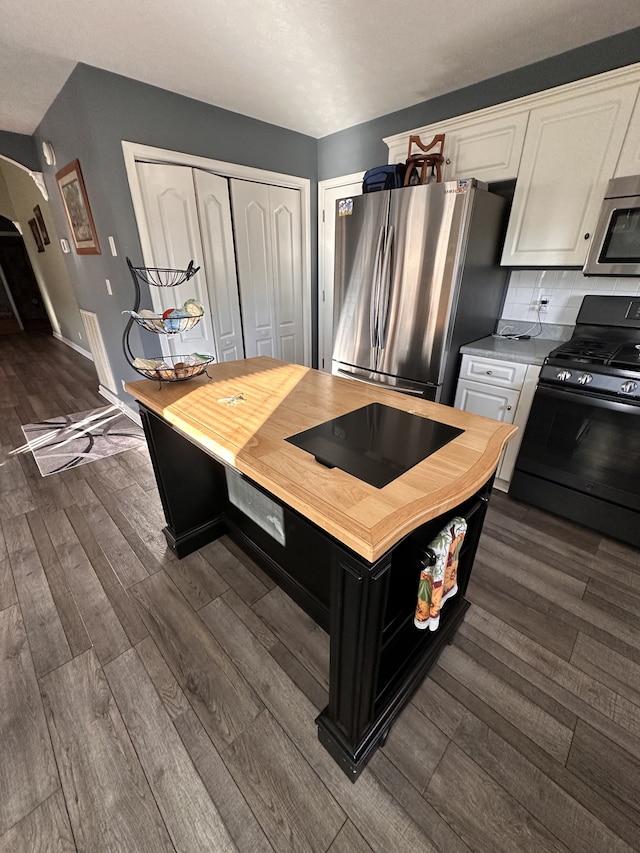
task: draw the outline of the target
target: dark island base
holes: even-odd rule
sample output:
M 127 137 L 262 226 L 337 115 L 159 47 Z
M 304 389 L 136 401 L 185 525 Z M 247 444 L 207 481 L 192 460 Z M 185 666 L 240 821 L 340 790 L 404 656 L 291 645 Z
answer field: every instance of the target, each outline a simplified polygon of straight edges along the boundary
M 450 644 L 470 604 L 465 599 L 461 599 L 454 605 L 453 601 L 445 603 L 442 613 L 441 626 L 433 637 L 428 649 L 419 659 L 411 670 L 402 684 L 390 698 L 385 708 L 379 711 L 375 721 L 360 739 L 355 747 L 345 736 L 341 728 L 335 725 L 328 713 L 328 708 L 324 709 L 316 719 L 319 740 L 351 780 L 355 781 L 377 749 L 384 746 L 393 723 L 420 686 L 446 645 Z M 452 607 L 447 610 L 449 603 Z
M 226 532 L 306 613 L 330 635 L 329 703 L 317 718 L 319 740 L 353 782 L 379 746 L 383 745 L 393 723 L 423 681 L 445 646 L 451 641 L 469 606 L 465 595 L 487 507 L 492 480 L 456 508 L 416 529 L 374 563 L 368 562 L 246 478 L 209 456 L 154 413 L 141 406 L 141 414 L 167 523 L 164 531 L 168 544 L 180 558 Z M 455 514 L 465 517 L 469 527 L 459 556 L 458 593 L 443 605 L 438 631 L 417 630 L 413 623 L 422 556 L 429 543 Z M 264 529 L 263 519 L 238 505 L 236 482 L 250 495 L 252 504 L 266 503 L 278 522 L 274 529 Z

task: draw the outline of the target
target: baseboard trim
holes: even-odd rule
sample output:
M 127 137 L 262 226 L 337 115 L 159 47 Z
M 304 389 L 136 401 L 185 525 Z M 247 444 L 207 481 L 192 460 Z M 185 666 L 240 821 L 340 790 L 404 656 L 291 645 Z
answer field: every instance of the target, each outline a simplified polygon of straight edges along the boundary
M 84 349 L 78 345 L 71 341 L 67 339 L 59 333 L 53 331 L 53 336 L 58 340 L 73 349 L 77 352 L 93 362 L 93 356 L 90 351 Z
M 142 426 L 141 420 L 138 411 L 130 407 L 121 400 L 109 389 L 105 385 L 99 384 L 98 393 L 110 402 L 115 405 L 128 417 L 140 426 Z M 94 360 L 91 352 L 85 350 L 53 330 L 53 336 L 58 340 L 93 362 Z
M 99 394 L 116 406 L 129 418 L 140 426 L 142 426 L 141 418 L 138 411 L 130 407 L 117 397 L 114 393 L 101 384 L 98 389 Z

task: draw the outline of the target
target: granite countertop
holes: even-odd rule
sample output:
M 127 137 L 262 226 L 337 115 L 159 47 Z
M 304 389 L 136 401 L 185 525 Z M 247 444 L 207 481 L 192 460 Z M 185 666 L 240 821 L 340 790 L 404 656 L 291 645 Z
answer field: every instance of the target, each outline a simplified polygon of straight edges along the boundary
M 518 340 L 490 336 L 462 346 L 459 351 L 463 354 L 473 355 L 518 363 L 542 365 L 547 355 L 562 343 L 557 339 L 538 337 L 533 337 L 528 340 Z

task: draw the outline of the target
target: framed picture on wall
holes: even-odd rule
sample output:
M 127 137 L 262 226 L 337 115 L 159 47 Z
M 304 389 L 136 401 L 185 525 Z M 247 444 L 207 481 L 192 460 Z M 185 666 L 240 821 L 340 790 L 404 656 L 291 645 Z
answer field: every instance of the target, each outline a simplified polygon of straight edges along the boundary
M 34 209 L 34 215 L 45 246 L 50 244 L 50 239 L 48 233 L 41 210 L 38 204 Z
M 31 229 L 37 248 L 37 252 L 44 252 L 45 250 L 42 237 L 36 220 L 37 219 L 33 218 L 29 220 L 29 225 Z
M 80 167 L 79 161 L 75 160 L 56 173 L 56 178 L 71 231 L 77 254 L 101 254 L 94 223 Z

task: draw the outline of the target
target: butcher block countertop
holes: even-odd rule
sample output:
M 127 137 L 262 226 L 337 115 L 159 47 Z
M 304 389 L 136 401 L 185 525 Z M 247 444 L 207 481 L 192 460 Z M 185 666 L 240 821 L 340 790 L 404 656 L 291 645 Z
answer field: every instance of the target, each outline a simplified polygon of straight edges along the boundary
M 476 492 L 495 472 L 503 447 L 516 432 L 516 427 L 445 406 L 266 357 L 210 365 L 207 375 L 181 382 L 163 383 L 146 379 L 125 384 L 126 391 L 206 452 L 242 473 L 372 563 L 398 541 L 424 522 L 454 508 Z M 338 468 L 321 466 L 311 454 L 286 441 L 287 437 L 372 403 L 380 403 L 462 429 L 464 433 L 381 489 L 371 486 Z

